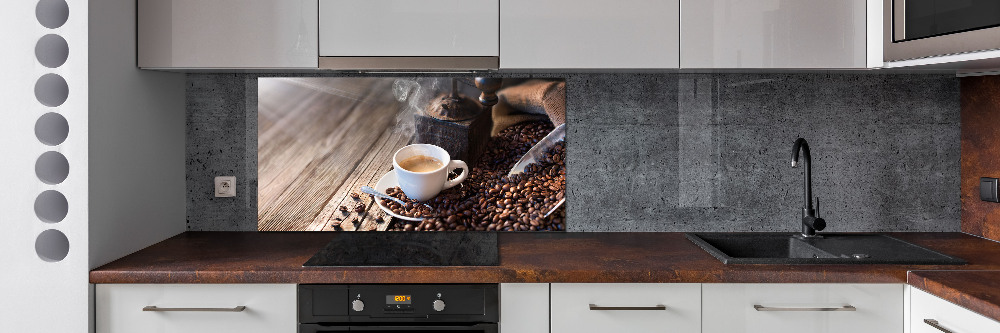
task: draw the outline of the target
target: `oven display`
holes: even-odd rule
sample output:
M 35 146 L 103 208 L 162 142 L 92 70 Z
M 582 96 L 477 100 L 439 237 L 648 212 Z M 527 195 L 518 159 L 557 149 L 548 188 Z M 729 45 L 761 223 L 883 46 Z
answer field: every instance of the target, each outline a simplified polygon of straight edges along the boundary
M 386 304 L 411 304 L 411 295 L 386 295 Z

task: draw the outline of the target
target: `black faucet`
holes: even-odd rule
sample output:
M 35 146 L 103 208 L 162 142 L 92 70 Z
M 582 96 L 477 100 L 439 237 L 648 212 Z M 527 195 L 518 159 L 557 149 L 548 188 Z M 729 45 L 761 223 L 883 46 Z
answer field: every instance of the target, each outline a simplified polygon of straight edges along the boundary
M 802 223 L 802 237 L 812 238 L 813 237 L 821 237 L 816 235 L 816 231 L 822 231 L 826 226 L 825 220 L 817 216 L 812 204 L 811 163 L 811 159 L 810 150 L 808 144 L 804 138 L 799 138 L 794 142 L 791 163 L 793 168 L 798 167 L 799 152 L 803 151 L 804 177 L 804 201 Z M 817 197 L 817 209 L 819 205 Z

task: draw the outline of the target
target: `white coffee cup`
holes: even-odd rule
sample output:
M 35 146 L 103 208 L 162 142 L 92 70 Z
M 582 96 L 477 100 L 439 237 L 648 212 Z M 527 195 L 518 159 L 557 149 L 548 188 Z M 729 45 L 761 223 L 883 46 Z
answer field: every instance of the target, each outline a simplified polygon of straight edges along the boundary
M 433 198 L 443 190 L 459 184 L 464 181 L 469 172 L 469 168 L 465 162 L 460 160 L 451 160 L 450 154 L 442 148 L 431 144 L 413 144 L 401 148 L 394 154 L 392 162 L 399 186 L 408 198 L 420 201 L 425 201 Z M 399 163 L 409 158 L 420 155 L 431 157 L 442 162 L 442 166 L 434 170 L 425 172 L 414 172 L 402 168 Z M 452 180 L 448 180 L 448 174 L 454 169 L 463 169 L 462 174 Z

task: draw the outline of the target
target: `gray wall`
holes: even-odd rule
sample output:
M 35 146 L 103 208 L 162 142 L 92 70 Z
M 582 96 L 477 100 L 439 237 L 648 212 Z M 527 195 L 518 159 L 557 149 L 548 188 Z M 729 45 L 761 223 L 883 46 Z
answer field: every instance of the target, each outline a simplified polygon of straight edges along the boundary
M 537 76 L 567 78 L 568 154 L 568 230 L 577 231 L 797 231 L 802 201 L 802 170 L 790 168 L 791 143 L 799 136 L 808 139 L 812 149 L 814 194 L 820 197 L 822 216 L 828 220 L 828 231 L 959 231 L 959 82 L 954 76 L 851 73 L 771 74 L 558 74 Z M 188 226 L 190 230 L 256 230 L 256 74 L 190 74 L 187 79 Z M 212 198 L 212 179 L 217 175 L 237 175 L 237 198 Z
M 95 268 L 182 232 L 187 228 L 184 222 L 186 157 L 184 142 L 186 123 L 184 114 L 185 74 L 142 70 L 136 67 L 136 30 L 121 28 L 136 26 L 136 2 L 128 0 L 94 0 L 87 2 L 89 9 L 87 49 L 83 51 L 87 57 L 87 111 L 87 128 L 70 130 L 70 135 L 86 135 L 89 142 L 87 186 L 89 190 L 88 202 L 70 202 L 70 204 L 88 207 L 89 231 L 89 268 Z M 86 245 L 77 248 L 88 250 Z

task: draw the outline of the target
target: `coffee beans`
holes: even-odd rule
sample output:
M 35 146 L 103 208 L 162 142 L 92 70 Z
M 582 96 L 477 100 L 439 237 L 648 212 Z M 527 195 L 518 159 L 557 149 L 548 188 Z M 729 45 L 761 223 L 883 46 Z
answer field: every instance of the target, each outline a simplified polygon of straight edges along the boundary
M 548 217 L 544 217 L 565 194 L 565 145 L 562 141 L 546 152 L 537 162 L 526 167 L 524 173 L 508 177 L 507 173 L 530 148 L 553 129 L 552 124 L 547 122 L 532 122 L 511 126 L 492 138 L 478 164 L 472 170 L 462 185 L 443 191 L 436 197 L 426 202 L 432 209 L 410 199 L 397 187 L 388 189 L 387 194 L 407 202 L 404 206 L 383 198 L 381 203 L 398 215 L 426 218 L 422 222 L 399 221 L 403 224 L 391 226 L 390 230 L 417 231 L 425 230 L 528 231 L 564 231 L 565 209 L 561 207 Z

